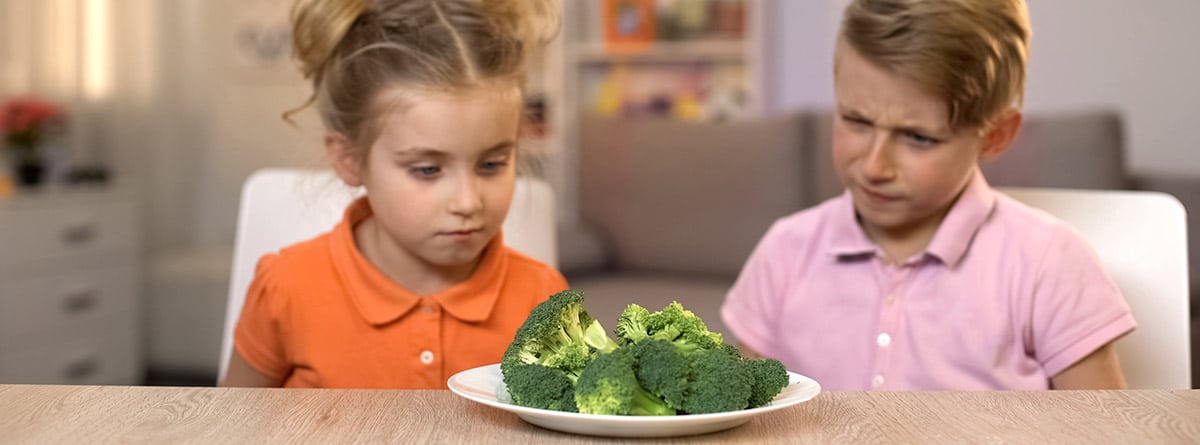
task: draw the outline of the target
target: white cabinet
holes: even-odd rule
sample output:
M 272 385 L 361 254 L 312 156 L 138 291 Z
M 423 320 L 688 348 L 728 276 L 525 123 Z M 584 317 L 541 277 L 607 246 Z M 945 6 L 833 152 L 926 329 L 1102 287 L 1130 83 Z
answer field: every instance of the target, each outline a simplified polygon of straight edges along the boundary
M 143 377 L 140 296 L 140 232 L 136 205 L 132 197 L 105 188 L 20 194 L 0 200 L 0 383 L 91 384 L 138 384 Z

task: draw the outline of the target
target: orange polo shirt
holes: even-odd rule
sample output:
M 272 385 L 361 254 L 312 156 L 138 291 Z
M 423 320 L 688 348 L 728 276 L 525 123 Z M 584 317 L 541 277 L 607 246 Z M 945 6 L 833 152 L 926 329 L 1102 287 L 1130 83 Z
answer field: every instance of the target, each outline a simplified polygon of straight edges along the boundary
M 365 199 L 358 199 L 347 208 L 343 221 L 330 232 L 261 258 L 235 331 L 235 348 L 250 365 L 266 375 L 282 380 L 285 387 L 444 389 L 448 378 L 459 371 L 498 362 L 519 327 L 535 306 L 568 285 L 561 274 L 549 266 L 504 246 L 500 234 L 485 247 L 482 260 L 474 274 L 467 280 L 433 295 L 419 296 L 390 280 L 361 254 L 354 243 L 352 228 L 373 214 Z

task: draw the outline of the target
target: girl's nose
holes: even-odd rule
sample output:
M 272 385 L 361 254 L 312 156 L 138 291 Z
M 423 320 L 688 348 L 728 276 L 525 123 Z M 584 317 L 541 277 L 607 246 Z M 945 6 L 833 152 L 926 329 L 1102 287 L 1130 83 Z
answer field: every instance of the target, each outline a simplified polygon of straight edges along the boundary
M 464 175 L 457 185 L 450 203 L 450 209 L 453 213 L 466 216 L 472 215 L 481 211 L 483 205 L 481 189 L 483 185 L 479 179 L 473 175 Z

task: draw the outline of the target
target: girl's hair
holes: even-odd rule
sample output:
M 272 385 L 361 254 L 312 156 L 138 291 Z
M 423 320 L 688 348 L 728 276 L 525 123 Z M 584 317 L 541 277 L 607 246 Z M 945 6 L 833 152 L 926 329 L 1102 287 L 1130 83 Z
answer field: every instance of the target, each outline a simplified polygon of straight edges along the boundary
M 1023 101 L 1025 75 L 1031 32 L 1025 0 L 854 0 L 845 9 L 839 38 L 873 63 L 913 81 L 945 101 L 950 117 L 950 128 L 971 128 L 987 126 L 1006 109 Z
M 375 120 L 382 110 L 395 104 L 395 99 L 379 94 L 397 86 L 424 89 L 457 91 L 499 82 L 511 82 L 519 88 L 524 82 L 526 59 L 531 50 L 553 38 L 558 28 L 559 12 L 555 0 L 296 0 L 292 12 L 294 54 L 306 79 L 311 79 L 314 93 L 304 105 L 285 114 L 285 118 L 315 101 L 325 127 L 344 135 L 354 147 L 366 147 L 378 135 Z

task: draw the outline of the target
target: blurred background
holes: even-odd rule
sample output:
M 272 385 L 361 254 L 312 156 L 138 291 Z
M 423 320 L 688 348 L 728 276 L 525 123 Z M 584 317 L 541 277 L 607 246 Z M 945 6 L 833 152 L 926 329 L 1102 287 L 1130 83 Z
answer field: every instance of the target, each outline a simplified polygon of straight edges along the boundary
M 323 167 L 322 130 L 311 108 L 299 114 L 290 126 L 280 114 L 305 102 L 310 88 L 291 63 L 287 0 L 0 0 L 0 103 L 13 109 L 30 101 L 54 106 L 32 151 L 8 138 L 0 166 L 0 383 L 214 384 L 241 186 L 249 174 L 266 166 Z M 622 154 L 641 144 L 663 157 L 688 157 L 704 142 L 671 138 L 692 131 L 741 136 L 720 143 L 735 157 L 763 144 L 802 145 L 814 153 L 829 148 L 817 142 L 832 100 L 832 52 L 843 0 L 566 0 L 562 34 L 532 60 L 528 109 L 536 124 L 523 147 L 557 192 L 562 266 L 570 281 L 602 286 L 596 278 L 620 268 L 644 268 L 634 286 L 646 287 L 655 274 L 685 277 L 692 271 L 710 281 L 708 292 L 719 297 L 764 226 L 750 223 L 718 265 L 700 264 L 693 268 L 656 265 L 655 260 L 680 265 L 668 244 L 651 259 L 621 256 L 621 241 L 659 233 L 622 234 L 636 223 L 593 221 L 595 212 L 638 212 L 608 198 L 603 209 L 587 209 L 589 188 L 631 173 L 604 167 L 588 173 L 588 159 L 605 159 L 603 148 L 624 140 Z M 1116 179 L 1074 184 L 1016 175 L 1012 184 L 1161 189 L 1188 201 L 1200 193 L 1200 159 L 1190 131 L 1200 94 L 1199 30 L 1190 21 L 1200 14 L 1200 3 L 1190 0 L 1063 0 L 1029 2 L 1034 31 L 1025 105 L 1027 113 L 1048 119 L 1096 115 L 1113 161 L 1097 163 Z M 800 197 L 764 211 L 768 221 L 828 197 L 819 184 L 793 185 L 782 179 L 756 185 L 763 194 L 802 192 Z M 706 189 L 702 183 L 664 200 L 682 202 Z M 10 134 L 29 125 L 9 119 L 4 127 Z M 710 299 L 701 311 L 713 314 L 719 301 Z M 796 177 L 819 175 L 797 165 Z M 1058 172 L 1093 164 L 1057 165 Z

